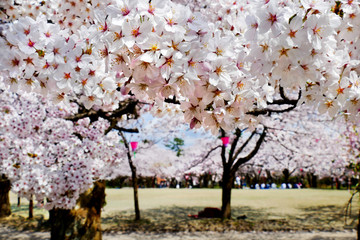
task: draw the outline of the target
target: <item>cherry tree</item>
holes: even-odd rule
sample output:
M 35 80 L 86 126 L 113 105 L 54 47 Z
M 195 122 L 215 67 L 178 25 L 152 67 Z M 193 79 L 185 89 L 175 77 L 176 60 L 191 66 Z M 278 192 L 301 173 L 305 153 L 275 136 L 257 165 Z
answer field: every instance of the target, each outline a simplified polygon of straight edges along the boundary
M 199 174 L 216 168 L 222 172 L 219 175 L 222 179 L 223 196 L 222 201 L 222 209 L 231 209 L 231 189 L 234 183 L 235 177 L 239 172 L 245 173 L 254 171 L 256 175 L 266 176 L 275 171 L 279 171 L 284 173 L 286 180 L 295 172 L 302 170 L 322 177 L 326 176 L 337 177 L 341 176 L 344 172 L 348 163 L 344 146 L 344 141 L 340 138 L 341 130 L 345 128 L 345 123 L 339 119 L 335 121 L 331 121 L 327 118 L 320 116 L 306 108 L 302 107 L 294 111 L 280 114 L 274 113 L 262 120 L 267 130 L 267 135 L 255 131 L 248 133 L 239 129 L 234 134 L 229 137 L 229 143 L 225 142 L 221 145 L 220 140 L 213 137 L 207 139 L 195 147 L 198 151 L 197 157 L 187 164 L 192 168 L 188 171 Z M 332 146 L 338 146 L 335 152 Z M 261 144 L 262 140 L 266 144 Z M 223 195 L 230 196 L 228 198 Z M 223 210 L 222 213 L 227 212 Z
M 359 136 L 358 123 L 347 122 L 346 127 L 343 131 L 342 136 L 346 144 L 345 146 L 348 171 L 348 176 L 351 177 L 358 177 L 359 173 L 359 148 Z
M 51 99 L 66 101 L 74 98 L 87 108 L 96 107 L 114 108 L 122 97 L 120 90 L 124 93 L 130 92 L 140 99 L 158 102 L 171 101 L 180 103 L 186 119 L 192 127 L 203 126 L 216 132 L 219 127 L 226 129 L 249 124 L 250 119 L 256 122 L 254 115 L 269 111 L 269 107 L 274 104 L 294 104 L 285 94 L 291 92 L 302 93 L 299 100 L 318 107 L 322 111 L 334 116 L 340 108 L 356 115 L 357 64 L 355 47 L 358 36 L 350 32 L 357 32 L 356 17 L 358 6 L 349 2 L 344 4 L 320 1 L 310 4 L 305 1 L 277 1 L 244 3 L 221 1 L 206 4 L 205 8 L 192 12 L 190 8 L 167 1 L 163 2 L 138 1 L 131 3 L 126 1 L 82 4 L 72 1 L 63 4 L 55 2 L 35 5 L 28 10 L 21 6 L 10 6 L 4 3 L 3 9 L 8 21 L 2 43 L 9 54 L 4 55 L 3 63 L 5 82 L 12 86 L 36 91 L 42 89 Z M 55 25 L 60 31 L 49 31 Z M 221 17 L 223 12 L 229 13 L 226 18 Z
M 137 148 L 138 142 L 129 142 L 136 144 L 130 146 L 126 136 L 120 130 L 119 133 L 126 148 L 126 152 L 131 172 L 131 176 L 134 193 L 134 201 L 135 219 L 136 221 L 140 220 L 140 211 L 138 193 L 138 174 L 145 176 L 157 174 L 161 171 L 163 172 L 171 166 L 173 161 L 174 157 L 170 152 L 155 146 L 163 142 L 168 142 L 174 134 L 179 134 L 180 127 L 182 122 L 178 115 L 173 112 L 172 116 L 165 116 L 161 118 L 153 119 L 150 121 L 146 121 L 144 116 L 141 118 L 120 122 L 118 123 L 126 126 L 128 128 L 120 128 L 123 129 L 129 129 L 129 127 L 135 127 L 140 130 L 142 142 L 141 146 Z M 135 152 L 139 152 L 140 154 L 135 159 Z M 132 152 L 134 152 L 134 157 L 132 157 Z M 163 165 L 164 161 L 168 163 L 164 164 Z M 172 170 L 175 170 L 173 165 Z M 132 139 L 134 136 L 130 136 Z M 142 112 L 144 113 L 144 108 Z
M 222 147 L 222 159 L 227 166 L 224 170 L 232 173 L 244 162 L 255 156 L 266 134 L 266 128 L 261 126 L 262 116 L 275 112 L 280 113 L 289 111 L 304 103 L 332 117 L 341 111 L 353 120 L 357 120 L 359 105 L 359 90 L 358 77 L 359 5 L 351 1 L 266 1 L 260 0 L 248 2 L 220 0 L 216 1 L 187 1 L 187 6 L 170 1 L 89 1 L 64 1 L 38 2 L 29 0 L 20 5 L 10 0 L 1 2 L 2 16 L 4 22 L 0 44 L 5 51 L 0 60 L 0 68 L 5 84 L 15 91 L 37 91 L 48 99 L 66 104 L 77 102 L 81 107 L 81 117 L 92 116 L 116 119 L 131 102 L 136 105 L 140 102 L 154 105 L 156 116 L 173 109 L 168 104 L 176 105 L 175 111 L 180 111 L 191 128 L 203 127 L 216 134 L 234 131 L 234 143 L 238 142 L 245 129 L 251 130 L 249 142 L 259 135 L 253 149 L 237 163 L 236 144 L 232 146 L 227 157 L 225 147 Z M 230 217 L 230 208 L 223 208 L 223 217 Z M 111 120 L 111 126 L 116 127 L 116 120 Z M 229 199 L 229 192 L 222 197 Z
M 278 115 L 274 115 L 269 119 L 267 119 L 268 135 L 266 142 L 259 153 L 254 160 L 254 164 L 261 166 L 267 170 L 283 172 L 286 183 L 292 174 L 301 172 L 300 170 L 323 177 L 340 177 L 344 172 L 347 161 L 345 146 L 345 142 L 341 137 L 341 133 L 345 127 L 345 122 L 342 118 L 332 120 L 327 117 L 321 116 L 307 108 L 302 107 L 294 111 Z M 336 152 L 332 147 L 337 146 Z
M 131 119 L 122 124 L 113 126 L 109 121 L 97 116 L 96 120 L 89 118 L 79 118 L 78 104 L 72 104 L 74 109 L 70 111 L 66 108 L 60 108 L 51 104 L 47 105 L 42 97 L 31 94 L 20 95 L 4 92 L 3 111 L 3 116 L 7 121 L 3 120 L 4 130 L 3 138 L 4 142 L 2 158 L 5 167 L 4 172 L 12 178 L 13 190 L 21 196 L 30 197 L 34 194 L 38 201 L 44 203 L 44 207 L 50 210 L 50 218 L 54 220 L 51 234 L 54 239 L 63 238 L 62 232 L 55 232 L 59 229 L 76 228 L 70 224 L 77 220 L 76 212 L 62 209 L 72 209 L 78 201 L 81 207 L 90 209 L 84 226 L 91 231 L 85 231 L 84 237 L 100 238 L 102 232 L 99 224 L 101 208 L 105 200 L 105 183 L 101 180 L 114 178 L 127 172 L 128 166 L 124 166 L 125 153 L 130 153 L 128 143 L 122 132 L 127 131 L 138 132 L 124 127 L 131 124 Z M 153 144 L 151 138 L 157 133 L 158 137 L 164 136 L 171 137 L 168 130 L 161 135 L 157 129 L 166 123 L 169 128 L 171 124 L 179 126 L 179 118 L 173 117 L 169 119 L 163 119 L 154 124 L 147 124 L 145 128 L 141 128 L 144 132 L 143 136 L 149 143 L 148 148 Z M 135 194 L 135 205 L 140 219 L 137 194 Z M 31 158 L 29 162 L 22 160 L 24 155 Z M 135 168 L 133 182 L 136 183 L 136 169 L 133 165 L 131 169 Z M 40 169 L 37 175 L 32 174 L 36 167 Z M 16 101 L 18 109 L 11 109 Z M 94 181 L 94 186 L 91 191 L 84 192 L 92 186 Z M 39 116 L 34 109 L 40 111 L 43 115 Z M 134 194 L 137 193 L 137 185 L 134 185 Z M 24 148 L 21 155 L 14 155 Z M 94 216 L 92 208 L 96 208 L 96 215 Z M 128 155 L 129 161 L 132 165 L 131 155 Z M 22 127 L 29 131 L 24 134 Z M 11 172 L 19 169 L 22 172 Z M 55 148 L 55 152 L 48 150 Z M 60 222 L 67 226 L 60 226 Z M 87 180 L 84 184 L 83 177 Z M 20 179 L 14 179 L 14 175 Z M 68 144 L 75 149 L 69 148 Z M 31 160 L 35 157 L 37 161 Z M 108 131 L 113 129 L 118 131 Z
M 73 216 L 72 210 L 84 192 L 94 186 L 90 193 L 98 199 L 92 201 L 88 200 L 87 206 L 80 204 L 83 209 L 94 207 L 98 213 L 92 213 L 92 218 L 100 218 L 100 213 L 105 197 L 103 180 L 113 178 L 119 175 L 118 167 L 124 159 L 124 149 L 120 143 L 120 138 L 115 131 L 104 135 L 104 131 L 109 127 L 109 123 L 100 119 L 90 125 L 90 119 L 81 119 L 75 124 L 62 118 L 76 110 L 76 104 L 75 109 L 63 108 L 46 103 L 45 99 L 35 94 L 24 94 L 20 95 L 1 90 L 0 101 L 1 116 L 0 172 L 12 183 L 12 190 L 20 196 L 32 199 L 33 195 L 40 205 L 50 211 L 50 216 L 56 217 L 62 214 L 66 221 Z M 97 234 L 101 233 L 101 227 L 89 224 Z M 61 238 L 65 232 L 57 232 L 51 235 Z M 102 192 L 95 194 L 94 189 L 99 189 L 99 185 L 103 185 Z M 90 205 L 94 203 L 100 203 L 98 208 Z M 70 220 L 67 224 L 71 224 Z
M 352 123 L 348 122 L 342 136 L 345 140 L 347 144 L 346 143 L 347 156 L 348 164 L 349 190 L 351 190 L 351 177 L 355 177 L 359 179 L 360 166 L 359 161 L 359 138 L 358 123 Z M 348 202 L 346 209 L 346 214 L 347 216 L 351 214 L 351 205 L 355 195 L 359 193 L 359 188 L 360 184 L 357 183 Z M 358 217 L 357 234 L 357 238 L 360 238 L 360 211 Z
M 349 123 L 346 126 L 346 128 L 343 133 L 343 137 L 347 140 L 347 149 L 349 161 L 351 161 L 354 163 L 356 163 L 359 156 L 359 154 L 358 152 L 360 148 L 359 147 L 359 141 L 358 136 L 359 138 L 358 128 L 357 124 L 353 124 Z
M 193 160 L 187 163 L 188 173 L 194 173 L 198 175 L 201 173 L 210 172 L 215 173 L 221 177 L 222 186 L 222 201 L 221 214 L 222 218 L 231 218 L 231 193 L 236 173 L 241 166 L 251 160 L 258 151 L 266 135 L 266 126 L 261 129 L 255 129 L 249 134 L 244 134 L 245 130 L 240 130 L 238 127 L 231 136 L 225 136 L 225 131 L 222 129 L 219 135 L 224 144 L 220 144 L 220 139 L 218 138 L 211 137 L 206 141 L 202 141 L 202 143 L 194 147 L 195 150 L 185 154 L 186 159 L 193 155 Z M 230 143 L 229 142 L 229 138 L 231 138 Z
M 188 147 L 184 149 L 184 154 L 181 158 L 183 162 L 184 168 L 184 173 L 191 174 L 200 175 L 206 173 L 212 173 L 213 177 L 217 177 L 221 179 L 222 175 L 222 169 L 220 153 L 221 147 L 218 140 L 215 137 L 200 133 L 201 138 L 193 145 Z

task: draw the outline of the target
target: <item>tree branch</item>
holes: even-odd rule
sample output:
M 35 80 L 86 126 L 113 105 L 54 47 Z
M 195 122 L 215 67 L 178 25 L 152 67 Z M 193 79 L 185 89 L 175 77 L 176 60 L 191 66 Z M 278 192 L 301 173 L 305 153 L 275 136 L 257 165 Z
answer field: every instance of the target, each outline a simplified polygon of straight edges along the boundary
M 135 133 L 139 133 L 139 130 L 137 128 L 129 129 L 121 127 L 115 126 L 114 129 L 122 132 Z
M 116 110 L 108 112 L 105 112 L 101 110 L 96 111 L 92 109 L 88 110 L 86 109 L 82 109 L 82 112 L 80 112 L 76 114 L 71 116 L 65 117 L 66 120 L 69 120 L 75 122 L 81 119 L 89 117 L 91 122 L 97 121 L 99 117 L 103 118 L 107 120 L 112 121 L 112 119 L 119 118 L 123 115 L 128 114 L 134 114 L 137 118 L 136 107 L 139 102 L 136 100 L 131 99 L 127 99 L 127 100 L 120 102 L 119 101 L 119 106 Z
M 105 135 L 110 132 L 110 131 L 114 129 L 121 132 L 138 133 L 139 133 L 139 130 L 137 128 L 131 129 L 124 128 L 122 127 L 118 127 L 117 124 L 118 122 L 116 118 L 112 118 L 110 121 L 110 126 L 106 130 L 104 134 Z
M 268 108 L 262 109 L 255 109 L 252 111 L 245 113 L 247 114 L 255 116 L 264 115 L 271 113 L 281 113 L 288 112 L 296 108 L 296 105 L 292 105 L 291 107 L 284 109 L 272 109 Z
M 246 157 L 240 158 L 237 160 L 231 169 L 232 174 L 236 174 L 235 173 L 241 165 L 251 160 L 256 154 L 259 150 L 261 145 L 265 138 L 267 130 L 268 129 L 264 126 L 263 132 L 262 133 L 257 141 L 255 146 L 254 148 Z
M 130 148 L 128 142 L 125 137 L 122 131 L 119 131 L 118 133 L 121 137 L 123 140 L 125 147 L 127 149 L 127 153 L 128 161 L 131 169 L 132 171 L 135 166 L 133 164 L 131 154 Z
M 276 161 L 280 163 L 282 163 L 281 160 L 274 155 L 271 156 L 276 160 L 274 161 Z
M 165 97 L 164 102 L 168 103 L 177 104 L 179 105 L 180 103 L 181 102 L 177 100 L 175 96 L 172 97 L 174 98 L 166 98 Z
M 221 156 L 223 168 L 225 168 L 227 165 L 225 152 L 225 148 L 224 144 L 222 145 Z M 221 137 L 225 137 L 225 132 L 222 128 L 220 129 L 221 133 Z
M 298 98 L 293 100 L 290 99 L 285 95 L 284 90 L 281 86 L 280 89 L 280 95 L 282 99 L 274 100 L 271 104 L 270 102 L 267 104 L 272 105 L 279 105 L 277 106 L 286 105 L 291 105 L 290 107 L 283 109 L 275 109 L 267 108 L 261 109 L 255 108 L 254 110 L 247 112 L 247 114 L 255 116 L 264 115 L 271 113 L 279 113 L 288 112 L 296 108 L 299 100 L 300 100 L 302 92 L 301 93 L 301 89 L 298 93 Z
M 252 133 L 242 146 L 238 149 L 234 157 L 234 161 L 238 156 L 245 148 L 255 135 L 256 134 L 256 130 L 252 132 Z
M 96 120 L 103 115 L 103 113 L 100 109 L 100 111 L 96 111 L 91 109 L 92 110 L 90 110 L 86 112 L 78 113 L 77 114 L 70 116 L 64 118 L 67 120 L 69 120 L 75 122 L 81 119 L 89 117 L 91 119 L 97 118 L 96 119 Z
M 104 135 L 107 135 L 108 131 L 109 132 L 116 127 L 117 123 L 118 122 L 114 119 L 111 119 L 110 124 L 110 126 L 105 130 Z
M 307 132 L 302 132 L 294 130 L 285 129 L 272 127 L 267 127 L 268 129 L 276 131 L 281 131 L 294 133 L 298 134 L 307 135 L 311 135 L 311 136 L 313 135 Z
M 190 169 L 198 165 L 199 164 L 200 164 L 206 160 L 212 152 L 221 147 L 221 145 L 219 145 L 209 150 L 207 154 L 199 161 L 191 165 L 188 169 Z
M 299 167 L 295 167 L 295 169 L 293 169 L 290 173 L 289 171 L 289 176 L 291 176 L 298 168 Z
M 230 165 L 230 167 L 233 163 L 234 159 L 235 159 L 236 159 L 236 155 L 235 158 L 233 158 L 234 153 L 238 142 L 242 134 L 242 131 L 238 128 L 236 128 L 235 135 L 236 136 L 231 145 L 231 148 L 229 154 L 229 161 L 228 161 Z
M 268 105 L 296 105 L 298 100 L 292 100 L 286 99 L 288 100 L 280 99 L 275 99 L 277 100 L 273 100 L 272 102 L 267 102 Z
M 124 104 L 117 109 L 112 112 L 110 112 L 109 116 L 106 116 L 105 119 L 112 118 L 118 118 L 122 116 L 122 115 L 129 114 L 133 114 L 137 117 L 136 109 L 135 109 L 137 105 L 140 102 L 137 100 L 130 99 L 121 103 L 123 103 Z

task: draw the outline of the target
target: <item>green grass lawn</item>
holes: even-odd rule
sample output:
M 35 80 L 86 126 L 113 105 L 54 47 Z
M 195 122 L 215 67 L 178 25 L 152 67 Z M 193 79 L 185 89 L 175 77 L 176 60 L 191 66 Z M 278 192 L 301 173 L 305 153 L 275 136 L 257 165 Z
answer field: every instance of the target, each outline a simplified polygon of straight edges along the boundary
M 292 189 L 284 190 L 250 190 L 232 189 L 232 212 L 233 220 L 225 223 L 217 220 L 204 220 L 190 219 L 187 214 L 196 214 L 205 207 L 221 207 L 221 189 L 139 189 L 140 208 L 143 221 L 139 223 L 132 221 L 134 217 L 133 204 L 133 192 L 131 188 L 122 189 L 106 189 L 106 205 L 102 214 L 102 224 L 105 231 L 179 231 L 183 230 L 198 231 L 210 230 L 215 231 L 233 230 L 248 231 L 294 230 L 295 231 L 312 230 L 335 231 L 354 228 L 356 224 L 356 209 L 358 209 L 358 197 L 353 203 L 353 216 L 345 226 L 344 221 L 344 208 L 350 196 L 350 192 L 345 190 Z M 15 214 L 27 217 L 27 201 L 22 198 L 22 206 L 18 209 L 16 195 L 11 194 L 12 209 Z M 46 219 L 48 215 L 45 210 L 35 209 L 35 215 L 43 215 Z M 235 217 L 246 215 L 246 220 L 239 222 Z
M 331 205 L 343 208 L 347 202 L 351 195 L 349 191 L 345 190 L 292 189 L 284 190 L 251 190 L 233 189 L 231 205 L 234 207 L 242 207 L 246 206 L 256 209 L 265 209 L 270 212 L 285 214 L 298 214 L 303 208 L 316 207 Z M 186 207 L 221 207 L 221 189 L 169 189 L 139 189 L 139 194 L 140 208 L 144 210 L 165 207 L 177 206 Z M 106 191 L 106 200 L 107 204 L 104 208 L 104 214 L 116 211 L 131 210 L 133 207 L 133 192 L 132 188 L 113 189 L 108 188 Z M 10 200 L 14 210 L 16 210 L 17 196 L 10 192 Z M 21 199 L 21 212 L 25 211 L 28 203 L 27 199 Z
M 267 190 L 251 190 L 233 189 L 231 205 L 234 207 L 242 207 L 247 206 L 256 209 L 266 209 L 270 212 L 288 214 L 298 214 L 301 208 L 322 206 L 327 205 L 332 205 L 340 207 L 344 207 L 351 195 L 347 190 L 325 190 L 309 189 Z M 176 206 L 220 207 L 221 205 L 221 189 L 139 189 L 140 208 L 145 210 L 154 208 Z M 133 197 L 131 188 L 125 188 L 123 189 L 107 189 L 106 192 L 107 205 L 105 207 L 105 212 L 109 212 L 121 210 L 133 209 Z

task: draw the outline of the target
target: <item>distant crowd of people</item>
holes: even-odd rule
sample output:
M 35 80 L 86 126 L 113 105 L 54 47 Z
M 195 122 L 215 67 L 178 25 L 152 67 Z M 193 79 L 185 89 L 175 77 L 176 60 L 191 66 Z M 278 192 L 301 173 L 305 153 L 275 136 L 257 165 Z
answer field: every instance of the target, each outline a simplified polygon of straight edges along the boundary
M 251 189 L 298 189 L 302 188 L 302 184 L 300 183 L 291 184 L 289 183 L 282 183 L 279 188 L 275 183 L 268 184 L 270 183 L 265 184 L 265 183 L 260 184 L 256 183 L 255 185 L 251 185 L 250 188 Z
M 258 184 L 260 183 L 252 184 L 248 187 L 245 181 L 245 179 L 241 179 L 240 177 L 236 177 L 235 180 L 234 185 L 235 183 L 235 187 L 239 188 L 252 189 L 298 189 L 303 188 L 303 184 L 301 183 L 293 183 L 295 184 L 287 183 L 282 183 L 278 188 L 277 184 L 273 183 L 264 183 Z

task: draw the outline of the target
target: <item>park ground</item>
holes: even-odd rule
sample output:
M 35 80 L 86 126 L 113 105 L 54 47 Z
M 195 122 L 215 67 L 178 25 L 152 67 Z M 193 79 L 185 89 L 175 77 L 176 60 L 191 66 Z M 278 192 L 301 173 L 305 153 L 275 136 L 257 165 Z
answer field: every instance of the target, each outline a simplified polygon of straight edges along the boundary
M 278 239 L 356 239 L 355 229 L 358 210 L 358 197 L 354 201 L 352 208 L 352 214 L 345 224 L 345 207 L 351 195 L 349 191 L 341 190 L 299 189 L 275 190 L 250 190 L 234 189 L 232 193 L 232 213 L 233 219 L 224 221 L 217 219 L 197 219 L 189 218 L 187 214 L 196 214 L 205 207 L 220 207 L 221 201 L 221 189 L 139 189 L 139 196 L 142 221 L 138 222 L 134 221 L 132 188 L 127 188 L 121 189 L 106 189 L 107 203 L 102 214 L 102 227 L 104 231 L 104 239 L 139 239 L 143 240 L 152 239 Z M 49 239 L 46 222 L 48 215 L 45 210 L 35 209 L 35 219 L 30 221 L 26 219 L 28 202 L 22 199 L 21 207 L 17 207 L 17 197 L 11 193 L 11 199 L 13 214 L 8 218 L 0 222 L 0 239 Z

